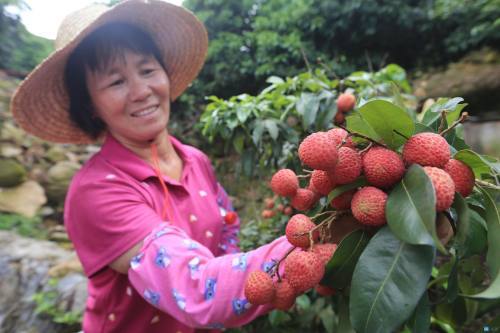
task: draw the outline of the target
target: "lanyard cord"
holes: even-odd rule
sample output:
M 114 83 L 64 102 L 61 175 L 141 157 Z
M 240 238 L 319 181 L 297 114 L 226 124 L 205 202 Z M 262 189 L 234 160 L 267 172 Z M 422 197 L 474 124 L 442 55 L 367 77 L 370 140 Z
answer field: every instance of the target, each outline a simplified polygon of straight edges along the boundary
M 162 174 L 160 170 L 159 163 L 158 153 L 156 144 L 153 143 L 151 146 L 152 157 L 153 165 L 155 172 L 159 180 L 164 193 L 164 200 L 162 214 L 162 219 L 164 220 L 169 217 L 169 212 L 171 212 L 169 198 L 169 192 L 167 187 L 162 176 Z M 174 222 L 172 221 L 170 220 L 170 222 Z

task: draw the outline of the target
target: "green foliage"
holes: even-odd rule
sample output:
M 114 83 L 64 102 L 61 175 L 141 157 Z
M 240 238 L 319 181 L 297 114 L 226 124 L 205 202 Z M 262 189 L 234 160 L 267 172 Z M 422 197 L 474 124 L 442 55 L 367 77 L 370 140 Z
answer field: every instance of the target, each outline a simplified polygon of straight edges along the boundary
M 226 98 L 243 93 L 255 94 L 265 86 L 267 77 L 273 75 L 283 77 L 294 76 L 308 68 L 326 67 L 332 75 L 344 76 L 357 69 L 376 71 L 388 63 L 397 63 L 410 70 L 444 64 L 454 60 L 468 52 L 485 46 L 498 47 L 500 39 L 500 9 L 499 0 L 433 0 L 391 1 L 361 0 L 347 1 L 337 0 L 328 1 L 314 0 L 233 0 L 219 1 L 186 0 L 183 5 L 198 15 L 207 27 L 211 43 L 206 64 L 199 78 L 188 93 L 197 96 L 198 104 L 205 94 Z
M 413 131 L 414 106 L 412 97 L 404 94 L 408 84 L 404 70 L 397 65 L 389 65 L 380 72 L 372 73 L 358 73 L 343 80 L 329 78 L 324 70 L 302 73 L 294 77 L 284 79 L 273 76 L 268 78 L 269 86 L 256 96 L 246 94 L 234 96 L 227 100 L 214 96 L 208 98 L 209 103 L 201 117 L 199 125 L 202 134 L 212 143 L 219 142 L 224 154 L 236 153 L 241 155 L 241 163 L 237 165 L 239 172 L 249 176 L 259 173 L 266 173 L 278 167 L 285 167 L 297 168 L 293 153 L 301 139 L 311 132 L 328 129 L 333 126 L 332 121 L 337 111 L 336 99 L 342 87 L 349 87 L 355 94 L 367 99 L 380 97 L 386 100 L 373 102 L 380 113 L 389 113 L 394 121 L 390 122 L 400 134 L 395 134 L 391 129 L 385 130 L 387 118 L 375 115 L 366 131 L 373 131 L 385 139 L 391 138 L 393 145 L 400 145 L 403 140 L 402 136 L 409 136 Z M 365 104 L 357 115 L 372 117 L 364 112 Z M 400 106 L 389 104 L 397 101 L 401 102 Z M 362 119 L 357 124 L 367 124 Z M 363 133 L 363 128 L 358 129 Z M 398 92 L 395 98 L 394 92 Z
M 353 274 L 350 295 L 350 305 L 351 323 L 357 332 L 392 332 L 409 318 L 426 288 L 426 283 L 430 276 L 434 258 L 434 248 L 426 245 L 411 245 L 400 240 L 386 227 L 382 227 L 370 241 L 360 257 Z
M 25 1 L 19 0 L 3 0 L 0 4 L 0 67 L 4 69 L 8 69 L 15 72 L 22 73 L 28 73 L 46 57 L 54 49 L 50 40 L 35 36 L 28 32 L 20 20 L 19 16 L 6 13 L 5 6 L 12 6 L 24 10 L 30 10 Z
M 5 230 L 14 231 L 18 233 L 23 236 L 42 239 L 45 238 L 47 233 L 45 227 L 44 229 L 41 223 L 41 217 L 28 218 L 21 215 L 15 214 L 0 213 L 0 230 Z
M 33 300 L 36 304 L 35 313 L 39 314 L 43 314 L 47 315 L 51 317 L 55 323 L 66 325 L 74 325 L 79 326 L 82 320 L 83 313 L 74 311 L 70 312 L 61 309 L 57 306 L 58 294 L 56 288 L 58 280 L 53 278 L 48 281 L 49 290 L 36 293 L 33 296 Z

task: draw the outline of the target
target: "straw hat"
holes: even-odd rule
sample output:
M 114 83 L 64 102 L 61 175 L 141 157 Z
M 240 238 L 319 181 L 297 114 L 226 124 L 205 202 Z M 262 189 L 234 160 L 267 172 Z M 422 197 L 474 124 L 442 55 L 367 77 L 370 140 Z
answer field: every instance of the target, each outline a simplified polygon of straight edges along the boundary
M 207 33 L 203 24 L 188 10 L 159 0 L 128 0 L 120 3 L 111 8 L 103 5 L 92 5 L 69 15 L 65 18 L 59 29 L 55 43 L 55 51 L 32 71 L 20 85 L 14 95 L 11 104 L 11 109 L 18 124 L 26 131 L 43 139 L 63 143 L 90 143 L 96 141 L 71 122 L 69 114 L 69 100 L 64 81 L 64 70 L 68 57 L 79 43 L 98 27 L 111 22 L 126 22 L 137 26 L 150 34 L 160 50 L 170 80 L 172 100 L 176 99 L 188 86 L 198 74 L 204 62 L 208 45 Z

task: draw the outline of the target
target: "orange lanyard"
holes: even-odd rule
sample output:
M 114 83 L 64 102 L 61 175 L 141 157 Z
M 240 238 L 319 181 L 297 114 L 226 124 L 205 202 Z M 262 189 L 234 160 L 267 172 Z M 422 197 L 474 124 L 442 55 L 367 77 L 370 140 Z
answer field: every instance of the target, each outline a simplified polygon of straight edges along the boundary
M 156 144 L 153 143 L 151 146 L 152 157 L 153 165 L 155 172 L 159 180 L 164 193 L 164 201 L 162 215 L 162 219 L 165 220 L 166 218 L 172 223 L 173 221 L 169 219 L 173 216 L 168 212 L 171 212 L 169 198 L 169 192 L 167 187 L 165 183 L 160 169 L 159 162 L 158 153 Z

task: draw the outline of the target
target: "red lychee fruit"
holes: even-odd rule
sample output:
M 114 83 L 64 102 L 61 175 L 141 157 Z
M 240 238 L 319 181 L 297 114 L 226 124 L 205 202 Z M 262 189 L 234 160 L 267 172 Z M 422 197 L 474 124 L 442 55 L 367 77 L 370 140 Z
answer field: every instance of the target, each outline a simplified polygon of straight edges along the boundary
M 306 165 L 314 169 L 323 170 L 327 170 L 331 169 L 336 165 L 338 152 L 335 143 L 326 132 L 315 132 L 306 137 L 299 146 L 298 152 L 300 160 Z
M 335 186 L 335 184 L 329 176 L 328 172 L 323 170 L 314 170 L 312 174 L 311 175 L 310 183 L 312 184 L 312 188 L 318 193 L 322 195 L 328 195 Z
M 265 198 L 264 201 L 265 208 L 270 209 L 274 208 L 275 202 L 273 198 Z
M 333 177 L 336 184 L 346 184 L 350 183 L 360 176 L 362 171 L 362 163 L 361 158 L 357 151 L 351 148 L 347 147 L 341 147 L 338 151 L 338 160 L 337 164 L 333 170 L 330 174 Z
M 451 155 L 449 146 L 446 140 L 438 134 L 430 132 L 423 132 L 413 136 L 404 144 L 402 153 L 404 162 L 408 165 L 415 163 L 425 166 L 430 166 L 442 168 L 448 161 Z
M 293 245 L 298 247 L 305 248 L 309 246 L 310 244 L 309 236 L 308 232 L 316 226 L 311 220 L 310 218 L 303 214 L 295 214 L 288 222 L 285 231 L 286 237 L 289 242 Z M 317 240 L 319 237 L 319 232 L 315 231 L 313 234 L 313 240 Z
M 260 305 L 267 304 L 272 302 L 275 296 L 275 288 L 271 277 L 266 273 L 262 271 L 255 271 L 250 273 L 247 279 L 245 284 L 244 291 L 245 296 L 250 303 L 256 305 Z
M 353 189 L 345 192 L 336 197 L 331 201 L 330 205 L 334 208 L 338 210 L 345 210 L 350 209 L 352 199 L 357 189 Z
M 469 196 L 472 192 L 473 188 L 475 184 L 475 177 L 473 172 L 471 168 L 460 160 L 450 159 L 444 167 L 444 170 L 450 175 L 454 182 L 456 191 L 460 193 L 464 197 Z
M 381 226 L 386 223 L 385 212 L 385 207 L 387 199 L 387 194 L 378 188 L 368 186 L 359 190 L 355 193 L 351 202 L 351 208 L 353 215 L 361 224 L 369 226 Z
M 289 206 L 285 206 L 287 207 L 284 207 L 283 212 L 284 215 L 290 216 L 293 212 L 293 208 Z
M 273 307 L 280 310 L 285 311 L 289 310 L 293 306 L 295 302 L 296 297 L 296 293 L 295 291 L 288 281 L 288 280 L 283 278 L 282 280 L 275 283 L 275 287 L 276 291 L 275 297 L 272 302 Z
M 266 209 L 261 212 L 261 217 L 265 219 L 269 218 L 273 218 L 271 217 L 275 216 L 276 212 L 274 210 Z
M 345 130 L 341 128 L 334 128 L 327 131 L 328 135 L 334 140 L 337 147 L 340 146 L 344 139 L 346 140 L 345 144 L 343 145 L 344 147 L 355 148 L 355 144 L 352 140 L 351 136 L 348 136 L 348 132 Z
M 292 207 L 296 209 L 301 211 L 305 211 L 309 209 L 313 206 L 316 201 L 317 198 L 314 192 L 308 189 L 303 189 L 299 188 L 296 193 L 296 195 L 292 197 L 291 202 Z
M 281 169 L 274 174 L 271 180 L 271 188 L 275 194 L 282 196 L 288 197 L 292 197 L 296 194 L 298 187 L 299 189 L 299 184 L 298 179 L 294 171 L 290 169 Z
M 455 185 L 450 175 L 445 171 L 441 169 L 434 167 L 424 167 L 423 169 L 429 177 L 431 181 L 435 191 L 436 201 L 436 211 L 438 212 L 443 211 L 449 208 L 453 202 L 455 191 Z
M 280 203 L 281 204 L 278 204 L 276 209 L 280 212 L 283 212 L 285 207 L 284 205 Z
M 347 93 L 341 93 L 337 99 L 337 107 L 338 111 L 344 113 L 350 111 L 354 108 L 356 103 L 356 99 L 354 95 Z
M 329 243 L 324 243 L 322 244 L 314 244 L 311 251 L 316 254 L 320 260 L 320 261 L 324 263 L 324 265 L 328 264 L 328 263 L 333 256 L 335 251 L 337 248 L 337 244 Z
M 318 284 L 319 285 L 315 286 L 315 290 L 319 295 L 324 296 L 331 296 L 335 295 L 336 291 L 335 289 L 330 287 Z
M 288 255 L 284 262 L 285 264 L 285 276 L 291 285 L 297 293 L 301 293 L 312 288 L 321 281 L 325 271 L 325 267 L 324 265 L 315 253 L 303 251 L 295 251 Z
M 362 162 L 364 175 L 370 184 L 380 188 L 389 188 L 401 180 L 405 172 L 405 166 L 403 161 L 399 154 L 391 150 L 379 146 L 375 146 L 370 149 L 364 154 Z
M 237 215 L 236 213 L 232 211 L 228 211 L 224 217 L 224 222 L 229 225 L 233 224 L 235 223 L 237 219 Z

